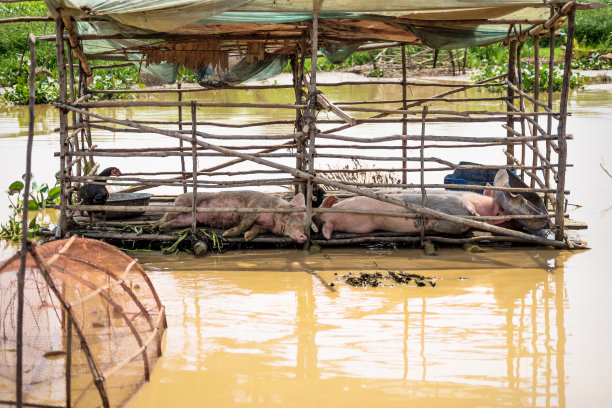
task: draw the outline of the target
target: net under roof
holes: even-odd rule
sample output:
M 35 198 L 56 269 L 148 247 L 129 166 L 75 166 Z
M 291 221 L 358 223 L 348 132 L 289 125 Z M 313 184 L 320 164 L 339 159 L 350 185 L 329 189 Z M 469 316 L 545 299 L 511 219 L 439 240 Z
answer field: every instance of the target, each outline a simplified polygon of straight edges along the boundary
M 230 71 L 232 56 L 238 61 L 245 58 L 243 71 L 252 72 L 257 63 L 266 62 L 266 69 L 256 69 L 260 74 L 256 79 L 267 75 L 268 65 L 274 59 L 276 65 L 281 65 L 280 56 L 294 54 L 302 41 L 309 47 L 309 35 L 314 11 L 318 13 L 318 41 L 320 49 L 335 62 L 347 57 L 360 45 L 390 41 L 411 44 L 423 44 L 438 49 L 455 49 L 498 42 L 517 32 L 525 31 L 535 24 L 544 22 L 550 15 L 550 8 L 541 0 L 503 0 L 499 1 L 477 0 L 351 0 L 131 0 L 44 0 L 53 16 L 68 16 L 76 20 L 75 32 L 86 39 L 83 44 L 85 52 L 90 59 L 116 58 L 121 55 L 124 59 L 147 63 L 175 63 L 195 70 Z M 252 79 L 252 75 L 236 75 L 235 82 Z

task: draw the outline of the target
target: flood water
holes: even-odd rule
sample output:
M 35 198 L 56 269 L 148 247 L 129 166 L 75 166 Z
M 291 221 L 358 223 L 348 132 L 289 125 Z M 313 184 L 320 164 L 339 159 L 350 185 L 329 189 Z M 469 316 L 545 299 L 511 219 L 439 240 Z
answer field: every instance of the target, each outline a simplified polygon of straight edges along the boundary
M 482 253 L 469 253 L 459 249 L 442 249 L 437 257 L 425 257 L 421 250 L 380 246 L 324 249 L 322 254 L 312 255 L 295 248 L 235 251 L 196 259 L 188 255 L 164 256 L 157 253 L 133 253 L 149 273 L 167 310 L 168 324 L 163 357 L 158 363 L 150 380 L 128 404 L 127 408 L 181 406 L 370 407 L 374 406 L 481 407 L 607 407 L 612 394 L 608 371 L 612 364 L 612 355 L 609 351 L 612 335 L 611 246 L 608 231 L 612 230 L 612 179 L 603 172 L 600 163 L 612 171 L 612 86 L 595 85 L 571 95 L 568 132 L 575 136 L 569 143 L 569 169 L 567 181 L 570 197 L 572 218 L 589 223 L 589 229 L 578 234 L 592 247 L 586 251 L 563 251 L 547 249 L 494 248 Z M 23 174 L 27 109 L 0 107 L 1 190 Z M 58 120 L 53 110 L 39 107 L 33 169 L 36 179 L 50 183 L 58 165 L 53 156 L 58 144 L 52 131 Z M 347 286 L 342 278 L 345 274 L 397 270 L 433 278 L 436 285 L 421 287 L 400 285 L 369 288 Z M 345 88 L 328 94 L 332 100 L 362 100 L 388 94 L 388 88 L 371 84 L 361 95 Z M 95 140 L 101 148 L 116 143 L 139 145 L 148 135 L 126 140 L 123 133 Z M 500 135 L 499 123 L 470 126 L 469 134 Z M 251 118 L 279 118 L 279 112 L 246 112 Z M 129 170 L 142 166 L 142 161 L 123 159 L 118 167 Z M 119 115 L 160 116 L 153 109 L 117 113 Z M 506 161 L 503 154 L 469 159 L 491 163 Z M 8 216 L 6 196 L 0 196 L 0 221 Z M 450 131 L 464 135 L 466 131 L 443 124 L 435 135 Z M 217 91 L 196 96 L 200 98 L 234 98 Z M 0 259 L 16 250 L 0 242 Z M 291 94 L 281 94 L 274 101 L 290 102 Z M 240 114 L 218 111 L 219 118 Z M 333 291 L 321 283 L 334 282 Z

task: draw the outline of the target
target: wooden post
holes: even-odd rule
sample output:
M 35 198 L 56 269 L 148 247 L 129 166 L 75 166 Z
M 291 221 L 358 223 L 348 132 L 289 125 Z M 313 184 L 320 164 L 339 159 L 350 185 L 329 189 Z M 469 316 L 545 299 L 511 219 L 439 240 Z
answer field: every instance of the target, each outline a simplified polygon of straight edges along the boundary
M 567 119 L 567 109 L 570 87 L 570 78 L 574 36 L 575 8 L 573 6 L 568 14 L 567 40 L 565 53 L 564 66 L 563 82 L 560 103 L 560 115 L 558 123 L 558 142 L 559 152 L 557 182 L 556 205 L 555 219 L 557 228 L 556 235 L 556 239 L 560 241 L 565 238 L 564 225 L 565 199 L 565 180 L 567 160 L 566 123 Z
M 536 101 L 539 100 L 539 88 L 540 84 L 539 67 L 539 35 L 534 38 L 534 98 Z M 538 141 L 534 139 L 533 146 L 532 166 L 535 167 L 537 166 L 538 156 Z M 532 126 L 531 135 L 536 136 L 538 132 L 535 126 Z M 539 109 L 539 105 L 536 103 L 534 103 L 534 113 L 538 113 Z M 535 178 L 531 178 L 530 185 L 531 188 L 535 187 Z M 535 115 L 533 119 L 538 124 L 538 115 Z M 537 174 L 537 170 L 533 172 Z
M 299 44 L 296 52 L 291 59 L 292 76 L 295 98 L 295 104 L 297 105 L 302 103 L 302 88 L 304 49 L 304 35 L 301 47 Z M 303 170 L 303 160 L 300 154 L 303 153 L 303 140 L 302 136 L 296 136 L 296 152 L 298 155 L 296 158 L 296 168 L 302 170 Z M 296 109 L 296 115 L 294 129 L 296 133 L 302 133 L 303 124 L 302 109 Z M 297 179 L 294 185 L 294 190 L 295 194 L 304 193 L 304 183 Z
M 519 42 L 517 48 L 516 66 L 517 78 L 517 86 L 520 91 L 523 91 L 522 80 L 522 73 L 521 58 L 524 42 Z M 525 166 L 525 156 L 526 154 L 525 147 L 526 149 L 525 142 L 521 142 L 521 165 Z M 526 128 L 525 117 L 522 115 L 520 119 L 521 123 L 521 135 L 526 137 Z M 524 98 L 521 92 L 519 92 L 519 107 L 521 112 L 525 112 L 525 107 Z M 524 170 L 521 168 L 520 178 L 524 181 L 525 174 Z M 512 100 L 511 103 L 515 103 Z
M 407 82 L 407 76 L 406 49 L 406 45 L 402 43 L 401 47 L 402 69 L 402 109 L 407 111 Z M 405 184 L 407 183 L 407 162 L 404 160 L 403 159 L 402 164 L 403 173 L 402 171 L 402 183 Z M 402 134 L 403 136 L 407 135 L 407 123 L 405 120 L 407 117 L 406 113 L 401 116 L 404 120 L 402 123 Z M 407 140 L 403 139 L 402 142 L 402 158 L 405 159 L 407 156 Z
M 318 8 L 313 11 L 312 23 L 311 42 L 311 64 L 310 87 L 308 98 L 309 132 L 308 153 L 308 174 L 314 175 L 314 161 L 316 129 L 317 90 L 316 83 L 318 47 Z M 310 243 L 310 235 L 312 219 L 312 205 L 313 183 L 310 177 L 307 181 L 306 198 L 305 234 L 308 238 L 305 244 L 306 248 Z
M 23 323 L 24 303 L 25 271 L 27 259 L 28 249 L 27 233 L 28 229 L 28 208 L 27 201 L 30 193 L 31 171 L 31 157 L 34 132 L 35 112 L 35 80 L 36 58 L 35 50 L 36 40 L 33 34 L 29 34 L 30 55 L 29 88 L 29 113 L 28 134 L 25 176 L 24 197 L 24 202 L 22 216 L 22 227 L 20 257 L 20 265 L 17 277 L 17 312 L 16 345 L 16 371 L 15 375 L 16 387 L 16 407 L 23 408 Z
M 79 115 L 79 121 L 85 124 L 84 128 L 81 132 L 81 150 L 84 151 L 86 150 L 86 141 L 87 143 L 87 148 L 91 148 L 92 144 L 91 133 L 91 127 L 90 120 L 88 115 Z M 87 77 L 82 66 L 81 62 L 79 60 L 79 97 L 83 97 L 86 93 L 87 89 Z M 94 164 L 94 160 L 93 155 L 89 155 L 89 169 L 93 168 Z M 82 171 L 82 175 L 88 173 L 88 171 Z M 87 164 L 87 159 L 85 159 L 85 164 Z M 89 107 L 84 109 L 89 110 Z M 85 170 L 87 167 L 85 165 Z
M 66 320 L 66 354 L 65 373 L 65 377 L 66 385 L 65 383 L 66 401 L 66 408 L 71 408 L 71 375 L 72 353 L 72 326 L 73 322 L 68 318 Z
M 184 155 L 180 157 L 181 162 L 181 166 L 183 185 L 183 193 L 187 192 L 186 178 L 185 174 L 186 170 L 185 161 Z M 180 103 L 178 106 L 178 128 L 180 132 L 183 129 L 182 120 L 182 106 Z M 182 100 L 182 92 L 180 92 L 181 86 L 180 81 L 177 86 L 178 90 L 178 101 L 181 102 Z M 182 151 L 183 145 L 183 140 L 179 138 L 179 146 Z
M 67 212 L 66 207 L 70 198 L 68 191 L 69 185 L 67 184 L 66 171 L 66 152 L 68 149 L 67 142 L 67 112 L 64 108 L 59 110 L 60 134 L 60 184 L 61 188 L 60 201 L 60 211 L 58 223 L 56 230 L 56 237 L 60 238 L 65 236 L 67 227 Z M 59 85 L 59 102 L 65 104 L 66 102 L 67 81 L 66 74 L 66 65 L 64 49 L 64 38 L 63 40 L 64 26 L 62 21 L 59 17 L 55 22 L 56 50 L 58 67 Z
M 554 74 L 555 43 L 555 30 L 553 25 L 550 30 L 550 42 L 548 80 L 548 106 L 550 110 L 552 110 L 553 102 Z M 546 158 L 549 162 L 551 161 L 552 149 L 551 144 L 548 140 L 546 143 Z M 547 134 L 550 135 L 552 131 L 552 122 L 553 116 L 549 113 L 547 116 Z M 545 179 L 544 181 L 547 187 L 550 188 L 550 171 L 545 168 Z M 551 18 L 554 14 L 554 10 L 551 9 Z M 545 197 L 545 203 L 547 206 L 548 202 L 547 197 Z
M 450 61 L 452 68 L 452 76 L 455 76 L 456 74 L 455 65 L 455 61 L 454 56 L 452 52 L 452 50 L 448 50 L 448 53 Z
M 76 99 L 75 90 L 75 74 L 74 70 L 72 48 L 69 41 L 67 44 L 68 63 L 70 87 L 70 99 L 71 103 L 74 103 Z M 76 131 L 72 133 L 71 138 L 69 138 L 68 143 L 73 145 L 73 149 L 78 152 L 79 148 L 79 139 L 78 134 L 81 133 Z M 75 173 L 79 176 L 81 176 L 81 160 L 79 159 L 76 164 L 76 171 Z M 74 111 L 71 115 L 72 121 L 72 125 L 75 125 L 77 122 L 77 116 L 79 119 L 81 115 L 77 115 Z M 71 165 L 67 169 L 68 174 L 71 176 L 73 173 Z M 73 158 L 72 156 L 68 156 L 67 159 L 68 162 L 72 162 Z
M 516 63 L 516 41 L 511 41 L 509 44 L 508 75 L 507 80 L 514 85 L 516 85 L 515 65 Z M 514 98 L 515 94 L 513 89 L 509 86 L 507 90 L 508 101 L 514 104 Z M 514 118 L 512 115 L 508 115 L 507 126 L 514 130 Z M 513 144 L 508 144 L 506 148 L 510 154 L 514 155 L 514 148 Z M 512 137 L 515 135 L 509 130 L 507 132 L 507 137 Z M 508 105 L 507 110 L 508 112 L 512 112 L 515 110 Z M 512 164 L 511 160 L 507 158 L 507 163 L 508 165 Z
M 197 202 L 197 171 L 198 167 L 197 162 L 197 137 L 196 133 L 197 131 L 196 102 L 192 99 L 191 108 L 192 130 L 192 182 L 193 180 L 192 189 L 192 223 L 191 227 L 192 231 L 192 247 L 195 246 L 197 239 L 197 228 L 196 230 L 197 222 L 196 204 Z
M 426 207 L 427 202 L 427 198 L 425 186 L 424 173 L 424 154 L 425 132 L 426 123 L 425 119 L 427 115 L 428 110 L 428 106 L 426 104 L 423 108 L 422 119 L 421 134 L 420 157 L 420 173 L 421 195 L 421 207 Z M 421 214 L 421 231 L 420 235 L 421 239 L 421 247 L 423 247 L 425 243 L 425 225 L 426 221 L 424 216 Z

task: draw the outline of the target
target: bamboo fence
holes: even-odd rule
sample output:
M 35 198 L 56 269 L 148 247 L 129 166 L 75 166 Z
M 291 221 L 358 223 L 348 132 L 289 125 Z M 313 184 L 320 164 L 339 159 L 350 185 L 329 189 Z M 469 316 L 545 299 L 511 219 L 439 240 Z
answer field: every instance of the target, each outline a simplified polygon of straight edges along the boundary
M 332 101 L 325 95 L 335 88 L 345 86 L 360 87 L 371 83 L 358 81 L 318 82 L 316 68 L 318 43 L 320 35 L 317 13 L 293 40 L 298 45 L 291 61 L 293 83 L 285 85 L 240 85 L 225 88 L 245 92 L 256 90 L 294 90 L 294 103 L 213 102 L 183 99 L 195 93 L 219 88 L 170 87 L 126 90 L 88 90 L 87 78 L 92 70 L 114 66 L 84 64 L 82 52 L 67 18 L 56 20 L 56 35 L 37 38 L 43 41 L 55 41 L 59 64 L 61 95 L 70 94 L 56 104 L 60 112 L 60 148 L 58 153 L 62 191 L 57 237 L 83 230 L 83 226 L 67 222 L 81 211 L 107 211 L 110 206 L 86 206 L 75 202 L 74 195 L 83 183 L 99 183 L 100 179 L 84 173 L 100 158 L 148 157 L 151 163 L 158 160 L 176 160 L 177 169 L 151 171 L 150 167 L 107 179 L 107 183 L 132 192 L 163 186 L 183 192 L 266 186 L 286 187 L 306 195 L 306 217 L 309 221 L 315 213 L 341 210 L 313 208 L 311 199 L 314 182 L 337 193 L 360 194 L 407 207 L 409 213 L 389 214 L 369 211 L 374 215 L 442 218 L 497 234 L 508 241 L 567 247 L 564 226 L 566 194 L 564 182 L 568 165 L 566 124 L 571 40 L 566 53 L 563 87 L 559 111 L 554 111 L 551 92 L 547 101 L 539 101 L 539 91 L 532 95 L 523 91 L 520 64 L 523 36 L 509 37 L 510 57 L 507 74 L 476 83 L 449 84 L 406 80 L 410 64 L 429 60 L 426 52 L 411 56 L 403 43 L 392 43 L 400 48 L 400 53 L 379 52 L 379 63 L 385 58 L 401 65 L 402 79 L 375 81 L 381 86 L 401 89 L 402 99 Z M 500 190 L 514 193 L 531 192 L 542 195 L 551 209 L 556 240 L 546 240 L 521 232 L 484 223 L 492 217 L 455 217 L 425 208 L 427 191 L 442 188 L 457 190 Z M 430 181 L 433 174 L 478 168 L 514 170 L 529 187 L 519 188 L 445 184 Z M 118 133 L 162 135 L 179 140 L 171 145 L 101 148 L 93 143 L 93 132 L 99 135 Z M 280 112 L 275 120 L 227 121 L 205 119 L 209 111 L 223 109 L 262 109 Z M 482 165 L 458 163 L 448 158 L 457 152 L 500 146 L 506 162 Z M 552 11 L 548 21 L 533 21 L 536 49 L 540 35 L 546 31 L 554 42 L 554 24 L 563 15 L 569 19 L 568 37 L 573 35 L 574 5 Z M 376 189 L 389 187 L 414 189 L 421 192 L 423 205 L 412 207 L 391 197 L 375 193 Z M 113 109 L 127 111 L 133 108 L 154 108 L 166 113 L 155 118 L 125 120 L 100 113 Z M 117 210 L 158 214 L 168 211 L 221 212 L 219 208 L 203 209 L 153 205 L 146 207 L 112 207 Z M 90 100 L 96 94 L 111 97 L 126 94 L 175 94 L 175 101 L 135 100 Z M 497 122 L 505 136 L 475 136 L 468 132 L 471 124 Z M 471 89 L 487 89 L 500 86 L 508 88 L 505 97 L 455 95 Z M 468 131 L 453 135 L 435 135 L 435 124 L 461 124 Z M 358 126 L 398 126 L 397 134 L 360 134 Z M 423 232 L 416 242 L 428 239 L 458 243 L 467 242 L 465 237 L 431 237 Z M 458 110 L 456 104 L 481 102 L 499 107 L 467 110 Z M 324 166 L 316 163 L 351 162 L 367 163 L 361 168 Z M 334 244 L 363 242 L 357 237 L 322 241 L 315 237 L 312 242 Z M 118 233 L 97 228 L 95 233 L 98 238 L 114 238 Z M 425 97 L 408 97 L 414 89 L 430 90 Z M 167 36 L 153 34 L 136 37 L 151 39 L 171 39 Z M 286 242 L 287 238 L 267 237 L 260 242 Z M 308 75 L 303 63 L 309 57 L 314 68 Z M 448 54 L 448 59 L 461 68 L 458 55 Z M 90 35 L 77 40 L 114 38 Z M 412 243 L 413 238 L 386 237 Z M 235 165 L 249 162 L 249 168 L 239 168 Z M 539 52 L 535 52 L 535 66 L 539 66 Z M 231 211 L 252 212 L 258 209 L 243 209 Z M 409 134 L 417 125 L 421 131 Z M 512 220 L 525 216 L 505 216 Z M 552 81 L 552 67 L 547 80 Z M 183 115 L 188 108 L 192 115 Z

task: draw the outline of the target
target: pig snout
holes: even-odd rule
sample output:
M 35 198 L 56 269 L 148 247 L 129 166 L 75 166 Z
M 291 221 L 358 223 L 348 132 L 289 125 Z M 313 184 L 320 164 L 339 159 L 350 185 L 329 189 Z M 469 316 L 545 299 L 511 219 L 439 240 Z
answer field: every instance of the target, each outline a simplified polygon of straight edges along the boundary
M 291 238 L 292 238 L 299 243 L 303 243 L 306 242 L 307 238 L 308 237 L 304 234 L 300 232 L 296 231 L 296 232 L 292 234 Z

